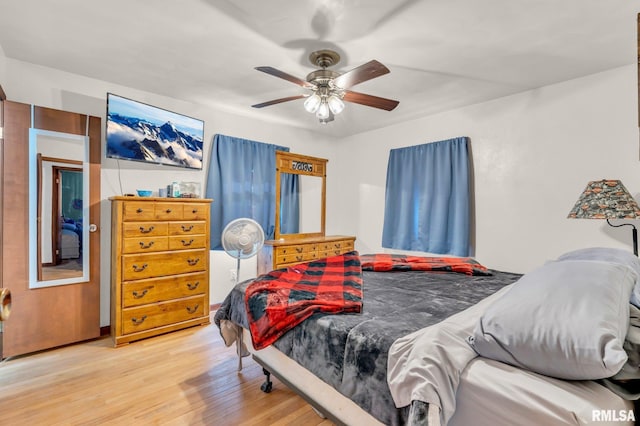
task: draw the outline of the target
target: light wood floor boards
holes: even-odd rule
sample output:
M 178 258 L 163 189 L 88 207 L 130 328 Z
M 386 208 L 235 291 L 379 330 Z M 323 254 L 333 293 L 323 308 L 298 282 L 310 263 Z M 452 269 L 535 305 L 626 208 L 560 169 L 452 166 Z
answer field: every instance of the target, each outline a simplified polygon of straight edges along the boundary
M 102 339 L 6 360 L 0 363 L 0 424 L 13 425 L 313 425 L 330 426 L 331 422 L 320 418 L 307 403 L 273 377 L 273 391 L 266 395 L 259 388 L 264 379 L 261 367 L 249 358 L 244 358 L 244 369 L 238 374 L 234 348 L 225 348 L 217 328 L 213 325 L 200 326 L 114 348 L 109 338 Z

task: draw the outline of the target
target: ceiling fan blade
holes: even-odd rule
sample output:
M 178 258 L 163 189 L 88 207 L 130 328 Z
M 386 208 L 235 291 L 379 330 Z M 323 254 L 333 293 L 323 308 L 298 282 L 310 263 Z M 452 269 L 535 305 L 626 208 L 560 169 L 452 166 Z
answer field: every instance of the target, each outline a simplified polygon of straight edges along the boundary
M 372 60 L 341 75 L 333 80 L 333 84 L 338 87 L 343 89 L 347 89 L 355 85 L 389 73 L 390 71 L 386 66 L 376 60 Z
M 349 102 L 356 103 L 367 106 L 382 109 L 389 111 L 393 110 L 399 103 L 399 101 L 388 99 L 362 93 L 350 91 L 345 91 L 344 94 L 343 100 Z
M 308 89 L 312 89 L 316 88 L 316 85 L 307 81 L 294 76 L 269 66 L 261 66 L 259 67 L 255 67 L 256 70 L 261 71 L 270 75 L 278 77 Z
M 291 96 L 283 98 L 281 98 L 257 104 L 251 106 L 255 108 L 260 108 L 276 104 L 299 99 L 306 97 L 305 95 L 294 95 L 296 96 Z

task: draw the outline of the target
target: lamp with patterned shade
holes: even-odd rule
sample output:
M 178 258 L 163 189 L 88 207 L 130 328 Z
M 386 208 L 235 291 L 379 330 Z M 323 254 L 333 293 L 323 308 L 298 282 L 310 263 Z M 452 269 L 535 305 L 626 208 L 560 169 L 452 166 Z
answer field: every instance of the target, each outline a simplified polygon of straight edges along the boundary
M 634 254 L 638 256 L 638 245 L 637 230 L 634 224 L 627 223 L 618 225 L 614 225 L 608 220 L 613 219 L 640 219 L 640 208 L 637 203 L 624 186 L 620 180 L 612 180 L 604 179 L 602 180 L 589 182 L 587 186 L 570 212 L 567 218 L 606 219 L 608 224 L 613 227 L 632 226 L 633 246 Z

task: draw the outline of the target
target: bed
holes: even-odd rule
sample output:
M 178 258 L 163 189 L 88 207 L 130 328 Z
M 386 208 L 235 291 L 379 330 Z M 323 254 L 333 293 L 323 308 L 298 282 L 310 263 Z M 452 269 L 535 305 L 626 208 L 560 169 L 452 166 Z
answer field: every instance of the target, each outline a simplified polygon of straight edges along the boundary
M 81 253 L 81 243 L 82 233 L 81 222 L 66 218 L 61 218 L 61 230 L 60 247 L 61 259 L 76 259 L 80 257 Z
M 633 424 L 633 396 L 617 388 L 621 381 L 570 380 L 550 377 L 515 364 L 479 356 L 469 339 L 492 306 L 513 292 L 514 284 L 522 281 L 522 275 L 486 269 L 472 259 L 464 267 L 415 268 L 415 262 L 389 268 L 387 272 L 362 270 L 363 302 L 361 312 L 333 314 L 314 313 L 265 347 L 261 344 L 256 345 L 247 308 L 246 291 L 254 282 L 250 280 L 237 285 L 223 302 L 214 319 L 227 345 L 236 344 L 239 355 L 251 354 L 265 369 L 265 374 L 272 373 L 306 399 L 322 414 L 338 424 L 422 424 L 435 425 L 588 424 L 595 420 L 615 421 L 616 425 Z M 456 352 L 464 353 L 461 366 L 435 382 L 421 373 L 433 367 L 423 368 L 433 357 L 438 374 Z M 624 382 L 638 372 L 629 366 Z M 268 374 L 262 390 L 270 391 Z M 640 270 L 640 264 L 636 274 L 626 280 L 635 282 Z M 628 327 L 630 312 L 628 308 L 626 314 Z M 427 341 L 426 349 L 418 344 Z M 617 268 L 623 272 L 631 268 Z

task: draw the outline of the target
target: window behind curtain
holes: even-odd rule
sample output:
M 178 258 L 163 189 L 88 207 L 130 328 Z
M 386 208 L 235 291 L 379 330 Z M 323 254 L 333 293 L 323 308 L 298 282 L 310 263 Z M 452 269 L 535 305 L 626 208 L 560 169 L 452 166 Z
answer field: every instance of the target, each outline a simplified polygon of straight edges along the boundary
M 462 256 L 469 256 L 470 228 L 470 196 L 468 148 L 468 138 L 460 137 L 454 139 L 391 150 L 388 161 L 382 246 L 387 248 Z
M 211 205 L 211 249 L 222 249 L 221 236 L 224 227 L 231 221 L 238 218 L 250 218 L 256 220 L 263 228 L 266 239 L 272 239 L 274 234 L 275 220 L 275 150 L 289 151 L 289 148 L 225 135 L 215 134 L 209 164 L 206 191 L 206 197 L 214 199 Z

